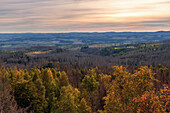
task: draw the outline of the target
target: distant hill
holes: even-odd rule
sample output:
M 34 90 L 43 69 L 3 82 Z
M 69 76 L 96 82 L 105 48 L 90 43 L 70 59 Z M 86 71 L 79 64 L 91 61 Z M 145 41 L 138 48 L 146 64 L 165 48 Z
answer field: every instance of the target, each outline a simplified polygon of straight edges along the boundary
M 8 33 L 0 34 L 0 49 L 9 48 L 25 47 L 40 46 L 61 46 L 66 45 L 91 44 L 95 44 L 114 43 L 123 43 L 142 42 L 148 42 L 157 41 L 170 40 L 170 31 L 160 31 L 156 32 L 94 32 L 90 33 L 86 32 L 75 33 L 77 32 L 71 33 Z

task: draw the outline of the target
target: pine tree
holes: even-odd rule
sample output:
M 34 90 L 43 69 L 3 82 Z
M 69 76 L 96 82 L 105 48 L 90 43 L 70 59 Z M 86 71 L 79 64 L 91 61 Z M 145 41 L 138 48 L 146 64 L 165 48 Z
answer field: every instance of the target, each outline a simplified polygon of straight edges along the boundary
M 59 98 L 58 104 L 58 108 L 56 112 L 59 113 L 76 113 L 78 112 L 79 96 L 80 92 L 76 89 L 75 89 L 70 85 L 66 86 L 63 86 L 61 89 L 61 94 Z

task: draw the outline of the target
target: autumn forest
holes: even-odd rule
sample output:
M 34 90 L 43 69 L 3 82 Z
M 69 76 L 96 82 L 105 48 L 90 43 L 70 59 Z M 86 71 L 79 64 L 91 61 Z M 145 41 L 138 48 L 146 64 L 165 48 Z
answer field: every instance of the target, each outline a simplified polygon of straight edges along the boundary
M 113 45 L 105 47 L 92 47 L 98 45 L 79 45 L 79 50 L 77 46 L 71 49 L 57 47 L 39 46 L 23 49 L 23 48 L 3 50 L 0 51 L 0 106 L 0 111 L 3 113 L 74 113 L 147 113 L 162 113 L 170 111 L 170 99 L 169 95 L 170 91 L 169 88 L 170 80 L 169 51 L 170 46 L 168 41 L 161 42 L 145 43 L 137 43 Z
M 0 113 L 170 113 L 170 0 L 0 0 Z

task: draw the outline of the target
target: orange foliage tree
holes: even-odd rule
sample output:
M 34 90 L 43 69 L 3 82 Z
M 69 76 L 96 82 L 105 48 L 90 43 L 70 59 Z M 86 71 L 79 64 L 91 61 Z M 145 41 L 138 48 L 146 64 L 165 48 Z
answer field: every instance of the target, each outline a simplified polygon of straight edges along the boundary
M 108 96 L 104 97 L 105 102 L 104 111 L 99 111 L 102 112 L 110 113 L 117 112 L 117 113 L 124 112 L 132 113 L 137 112 L 143 113 L 150 112 L 156 112 L 154 113 L 165 112 L 166 110 L 165 104 L 163 107 L 163 103 L 165 103 L 158 97 L 160 97 L 159 94 L 154 91 L 153 82 L 154 81 L 156 81 L 157 80 L 153 77 L 154 73 L 152 73 L 151 69 L 146 66 L 143 66 L 138 69 L 134 74 L 129 73 L 126 69 L 126 68 L 122 66 L 118 67 L 119 66 L 114 66 L 114 71 L 112 75 L 105 75 L 102 77 L 105 84 L 105 86 L 107 90 L 107 95 Z M 167 98 L 166 101 L 167 103 Z

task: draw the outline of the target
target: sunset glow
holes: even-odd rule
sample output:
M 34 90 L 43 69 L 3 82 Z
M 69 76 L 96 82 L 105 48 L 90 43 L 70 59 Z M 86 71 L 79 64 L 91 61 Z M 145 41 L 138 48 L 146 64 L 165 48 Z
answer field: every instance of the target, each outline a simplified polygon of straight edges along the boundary
M 110 0 L 0 0 L 0 32 L 60 32 L 82 32 L 105 31 L 151 31 L 166 30 L 170 30 L 170 0 Z

